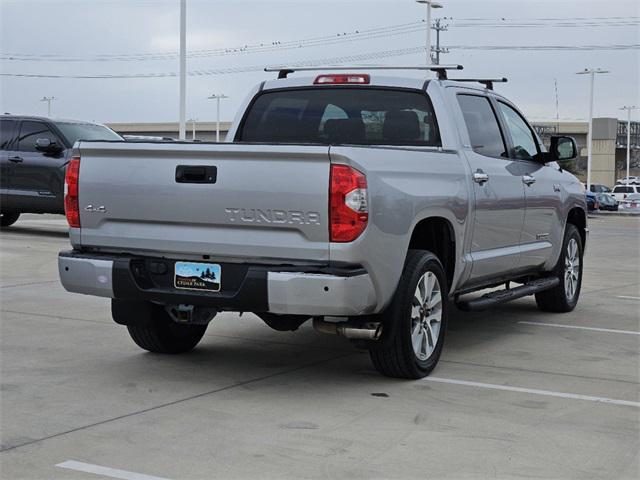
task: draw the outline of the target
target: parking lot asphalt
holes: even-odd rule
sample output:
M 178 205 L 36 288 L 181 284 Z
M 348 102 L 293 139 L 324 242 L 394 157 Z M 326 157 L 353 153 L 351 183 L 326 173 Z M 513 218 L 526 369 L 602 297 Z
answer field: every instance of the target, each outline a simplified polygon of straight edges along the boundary
M 543 314 L 530 297 L 480 313 L 469 314 L 453 310 L 442 359 L 430 378 L 413 382 L 390 379 L 377 375 L 365 353 L 354 350 L 346 340 L 317 333 L 307 324 L 295 333 L 275 333 L 253 315 L 222 314 L 214 319 L 198 349 L 184 356 L 163 356 L 142 352 L 129 338 L 125 328 L 112 323 L 108 300 L 66 293 L 57 280 L 57 251 L 69 248 L 63 217 L 27 215 L 11 228 L 0 232 L 1 381 L 0 398 L 0 476 L 5 479 L 67 479 L 120 478 L 141 480 L 231 478 L 521 478 L 638 478 L 640 474 L 640 218 L 609 217 L 591 219 L 582 297 L 574 313 Z

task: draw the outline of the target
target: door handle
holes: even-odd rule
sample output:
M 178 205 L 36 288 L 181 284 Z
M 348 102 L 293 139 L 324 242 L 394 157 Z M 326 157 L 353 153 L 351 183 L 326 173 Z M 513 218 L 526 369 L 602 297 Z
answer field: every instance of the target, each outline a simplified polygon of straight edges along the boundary
M 473 181 L 481 185 L 489 181 L 489 176 L 481 170 L 479 169 L 474 173 L 473 174 Z
M 524 175 L 522 178 L 522 182 L 528 186 L 530 186 L 536 182 L 536 181 L 535 177 L 528 175 Z
M 24 161 L 22 157 L 16 156 L 12 157 L 10 157 L 9 160 L 10 161 L 14 163 L 20 163 Z

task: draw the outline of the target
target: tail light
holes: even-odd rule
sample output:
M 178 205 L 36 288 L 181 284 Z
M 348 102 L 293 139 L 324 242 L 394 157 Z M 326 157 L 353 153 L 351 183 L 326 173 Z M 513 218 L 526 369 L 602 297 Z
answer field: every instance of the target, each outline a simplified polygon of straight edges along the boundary
M 330 176 L 329 214 L 330 222 L 330 242 L 350 242 L 358 238 L 365 229 L 368 222 L 367 183 L 365 175 L 354 168 L 344 165 L 332 165 Z
M 64 202 L 66 218 L 70 227 L 75 228 L 80 228 L 80 217 L 78 192 L 80 157 L 72 157 L 68 165 L 67 166 L 65 178 L 65 191 Z

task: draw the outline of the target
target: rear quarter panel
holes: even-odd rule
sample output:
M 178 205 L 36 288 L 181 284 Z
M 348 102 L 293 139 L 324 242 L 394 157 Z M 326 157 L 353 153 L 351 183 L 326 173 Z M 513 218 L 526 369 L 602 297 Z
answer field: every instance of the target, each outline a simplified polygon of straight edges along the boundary
M 378 300 L 376 311 L 381 311 L 391 300 L 401 275 L 413 230 L 420 220 L 432 217 L 440 217 L 446 219 L 452 227 L 456 241 L 456 255 L 457 261 L 453 283 L 453 290 L 458 283 L 464 270 L 463 259 L 463 240 L 466 236 L 470 204 L 468 182 L 466 168 L 457 152 L 425 147 L 421 148 L 384 147 L 378 148 L 350 147 L 331 147 L 330 155 L 332 164 L 347 164 L 367 174 L 370 209 L 369 223 L 366 230 L 354 243 L 331 243 L 329 256 L 332 262 L 344 262 L 362 264 L 372 277 Z

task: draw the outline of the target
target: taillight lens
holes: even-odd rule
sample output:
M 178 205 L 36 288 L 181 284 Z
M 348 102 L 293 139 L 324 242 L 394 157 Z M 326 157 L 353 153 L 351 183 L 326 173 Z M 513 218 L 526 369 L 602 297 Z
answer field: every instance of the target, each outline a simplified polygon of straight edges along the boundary
M 365 229 L 368 221 L 367 183 L 365 175 L 354 168 L 344 165 L 332 165 L 330 176 L 330 197 L 329 201 L 330 237 L 330 242 L 350 242 L 358 238 Z
M 67 166 L 65 178 L 65 192 L 64 201 L 66 218 L 70 227 L 75 228 L 80 228 L 80 214 L 79 210 L 78 185 L 79 179 L 80 157 L 72 157 Z

